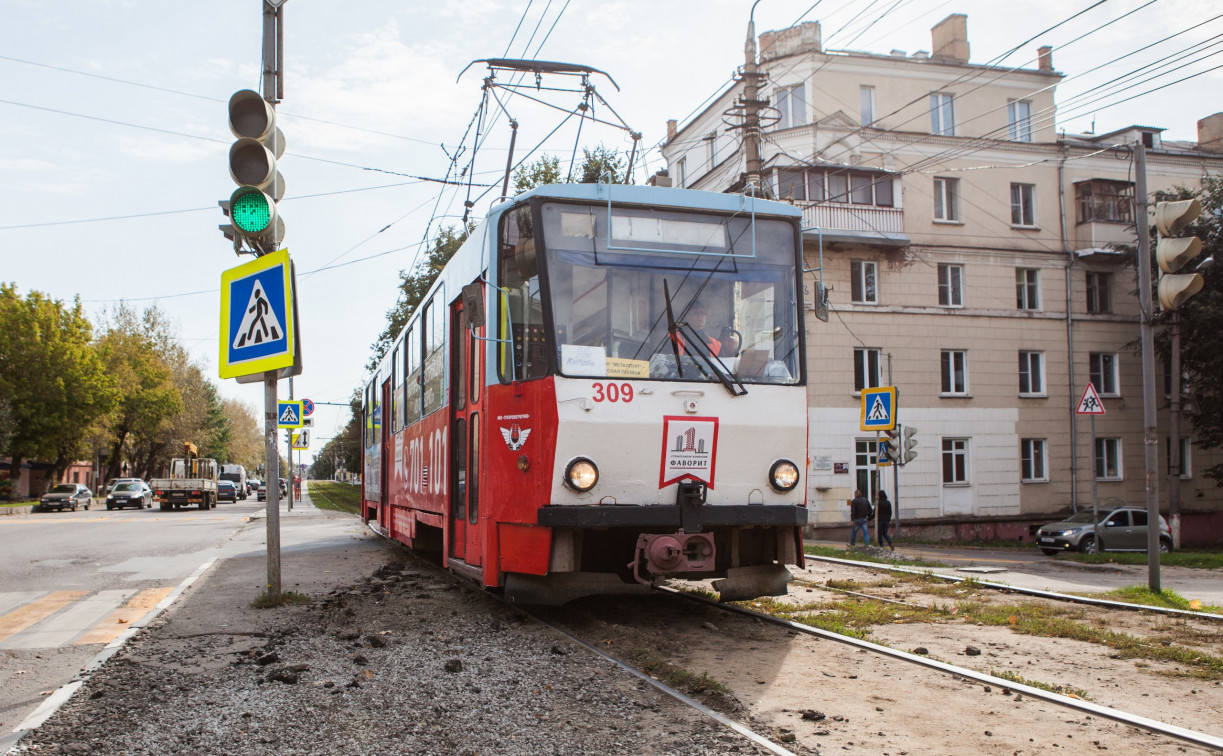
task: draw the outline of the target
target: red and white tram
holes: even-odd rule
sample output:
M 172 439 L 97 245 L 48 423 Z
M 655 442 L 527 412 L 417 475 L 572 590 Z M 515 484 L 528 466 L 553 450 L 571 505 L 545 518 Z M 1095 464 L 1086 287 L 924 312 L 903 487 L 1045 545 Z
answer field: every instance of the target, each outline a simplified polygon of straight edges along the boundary
M 523 603 L 561 603 L 582 595 L 633 592 L 663 577 L 713 578 L 724 599 L 784 593 L 789 564 L 802 565 L 807 425 L 799 211 L 788 205 L 741 196 L 652 187 L 567 184 L 543 186 L 496 206 L 450 261 L 365 388 L 363 516 L 380 533 L 415 548 L 441 551 L 445 566 Z

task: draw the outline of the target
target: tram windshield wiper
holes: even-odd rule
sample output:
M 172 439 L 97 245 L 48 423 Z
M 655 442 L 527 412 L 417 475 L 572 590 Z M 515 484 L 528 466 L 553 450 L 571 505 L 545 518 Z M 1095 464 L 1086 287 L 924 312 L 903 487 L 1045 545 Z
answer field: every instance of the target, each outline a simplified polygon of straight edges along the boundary
M 749 393 L 741 380 L 715 355 L 710 350 L 693 328 L 685 322 L 677 322 L 674 318 L 672 303 L 667 280 L 663 280 L 665 313 L 667 317 L 669 336 L 679 376 L 683 378 L 682 360 L 680 356 L 680 346 L 682 338 L 685 352 L 689 351 L 702 362 L 732 396 L 741 396 Z

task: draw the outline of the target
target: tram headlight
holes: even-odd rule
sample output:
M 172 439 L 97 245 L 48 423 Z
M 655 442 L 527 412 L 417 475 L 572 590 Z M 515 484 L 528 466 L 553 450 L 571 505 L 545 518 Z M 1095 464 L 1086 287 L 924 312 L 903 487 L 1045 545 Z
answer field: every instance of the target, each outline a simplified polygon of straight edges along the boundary
M 574 490 L 580 492 L 587 492 L 597 484 L 599 475 L 597 467 L 593 461 L 585 458 L 577 458 L 570 462 L 565 471 L 565 482 Z
M 783 459 L 777 461 L 772 465 L 769 475 L 770 484 L 778 491 L 787 492 L 794 489 L 799 480 L 799 471 L 796 465 L 788 460 Z

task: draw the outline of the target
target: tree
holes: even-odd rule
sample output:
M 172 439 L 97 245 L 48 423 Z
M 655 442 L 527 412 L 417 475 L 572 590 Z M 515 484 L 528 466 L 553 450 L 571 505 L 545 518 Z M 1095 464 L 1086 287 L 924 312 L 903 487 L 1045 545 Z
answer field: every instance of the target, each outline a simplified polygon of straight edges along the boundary
M 1223 448 L 1223 351 L 1218 348 L 1219 333 L 1223 333 L 1223 212 L 1223 178 L 1206 176 L 1202 182 L 1202 189 L 1196 193 L 1183 188 L 1172 196 L 1159 198 L 1172 200 L 1196 197 L 1204 208 L 1198 220 L 1185 231 L 1202 238 L 1203 248 L 1199 259 L 1186 265 L 1184 270 L 1193 270 L 1199 261 L 1214 257 L 1215 263 L 1199 270 L 1205 279 L 1204 288 L 1180 307 L 1181 365 L 1187 379 L 1186 391 L 1196 400 L 1197 412 L 1190 415 L 1194 436 L 1194 446 L 1201 448 Z M 1205 475 L 1223 485 L 1223 462 L 1204 470 Z M 1165 361 L 1169 356 L 1169 342 L 1165 330 L 1157 341 L 1157 350 Z M 1167 312 L 1160 319 L 1167 321 Z
M 229 430 L 228 456 L 223 459 L 229 463 L 242 465 L 250 471 L 263 462 L 266 453 L 261 420 L 259 415 L 250 405 L 238 400 L 222 398 L 221 405 Z
M 146 437 L 168 426 L 182 409 L 182 398 L 173 381 L 172 373 L 158 346 L 159 331 L 166 327 L 164 318 L 155 307 L 151 307 L 141 316 L 125 304 L 120 304 L 118 309 L 103 322 L 105 330 L 98 342 L 99 354 L 117 389 L 117 402 L 107 418 L 105 438 L 110 450 L 106 478 L 119 477 L 126 446 L 132 434 Z
M 374 352 L 366 368 L 374 370 L 412 316 L 446 264 L 458 250 L 474 228 L 474 224 L 469 224 L 464 228 L 447 227 L 439 232 L 425 260 L 411 270 L 400 270 L 399 294 L 395 306 L 387 312 L 387 324 L 371 346 Z
M 116 392 L 92 343 L 92 326 L 84 314 L 78 298 L 70 308 L 40 292 L 32 291 L 22 298 L 13 284 L 0 284 L 0 392 L 12 405 L 12 437 L 9 443 L 11 468 L 15 480 L 25 459 L 40 459 L 52 462 L 54 480 L 84 451 L 84 443 L 94 425 L 113 405 Z M 14 486 L 10 495 L 22 493 Z
M 618 151 L 600 144 L 593 149 L 583 148 L 583 158 L 580 165 L 571 168 L 571 173 L 562 179 L 559 157 L 544 155 L 533 162 L 520 166 L 513 176 L 515 193 L 520 193 L 544 184 L 575 183 L 596 183 L 605 180 L 604 174 L 610 173 L 612 183 L 625 183 L 625 160 Z

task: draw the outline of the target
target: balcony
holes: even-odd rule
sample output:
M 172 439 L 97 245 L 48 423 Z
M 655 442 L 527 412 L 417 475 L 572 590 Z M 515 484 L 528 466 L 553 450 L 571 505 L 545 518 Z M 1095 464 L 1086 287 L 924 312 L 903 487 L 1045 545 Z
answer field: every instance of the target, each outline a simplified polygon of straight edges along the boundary
M 825 241 L 854 242 L 868 244 L 881 244 L 887 246 L 908 246 L 909 240 L 903 232 L 903 210 L 899 208 L 840 203 L 813 203 L 795 202 L 802 212 L 802 222 L 804 229 L 819 228 Z M 819 234 L 806 231 L 805 236 L 815 239 Z

